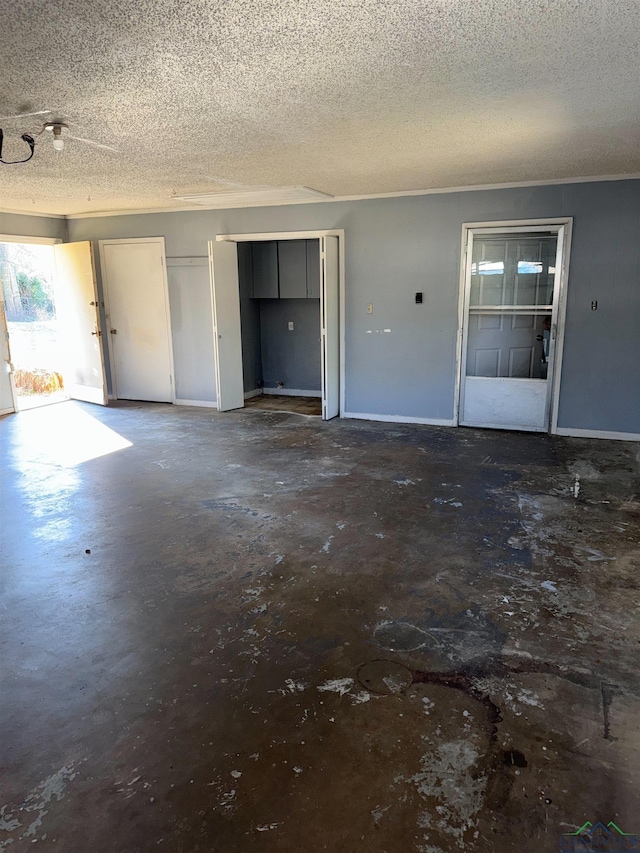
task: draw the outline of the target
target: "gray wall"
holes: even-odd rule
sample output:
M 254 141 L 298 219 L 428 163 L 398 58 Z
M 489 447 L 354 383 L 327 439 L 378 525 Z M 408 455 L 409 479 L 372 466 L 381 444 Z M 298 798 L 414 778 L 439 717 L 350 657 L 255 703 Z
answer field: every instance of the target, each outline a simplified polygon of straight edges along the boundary
M 205 255 L 207 242 L 219 234 L 345 228 L 346 298 L 346 411 L 421 418 L 448 419 L 453 417 L 461 223 L 564 216 L 574 216 L 574 227 L 559 416 L 559 427 L 640 432 L 640 180 L 631 180 L 436 194 L 386 199 L 218 211 L 192 211 L 69 220 L 68 227 L 70 240 L 150 236 L 165 236 L 167 255 Z M 424 305 L 415 306 L 413 292 L 424 291 Z M 593 299 L 598 299 L 598 312 L 589 310 Z M 391 334 L 375 334 L 376 329 L 391 328 Z M 366 314 L 367 303 L 374 303 L 373 315 Z
M 260 305 L 261 344 L 263 384 L 265 388 L 276 388 L 278 383 L 283 381 L 285 389 L 316 391 L 320 395 L 321 389 L 320 299 L 263 299 L 258 301 Z M 295 324 L 292 332 L 288 328 L 289 320 Z
M 67 224 L 66 219 L 43 216 L 36 216 L 6 213 L 0 212 L 0 235 L 30 237 L 38 237 L 67 240 Z

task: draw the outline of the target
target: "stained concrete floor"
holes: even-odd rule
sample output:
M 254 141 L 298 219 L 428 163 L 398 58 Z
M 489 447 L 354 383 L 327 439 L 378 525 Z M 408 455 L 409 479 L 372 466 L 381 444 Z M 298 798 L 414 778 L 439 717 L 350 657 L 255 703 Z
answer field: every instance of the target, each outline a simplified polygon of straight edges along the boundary
M 245 400 L 245 408 L 262 410 L 287 412 L 310 416 L 322 416 L 322 400 L 318 398 L 302 396 L 292 396 L 269 394 L 262 394 Z
M 324 422 L 278 413 L 218 412 L 133 403 L 104 410 L 65 402 L 1 420 L 6 472 L 2 479 L 3 607 L 2 761 L 0 850 L 117 851 L 239 851 L 422 851 L 559 851 L 561 834 L 573 832 L 587 820 L 613 820 L 625 832 L 640 832 L 640 696 L 638 615 L 640 455 L 638 445 L 522 434 L 342 421 Z

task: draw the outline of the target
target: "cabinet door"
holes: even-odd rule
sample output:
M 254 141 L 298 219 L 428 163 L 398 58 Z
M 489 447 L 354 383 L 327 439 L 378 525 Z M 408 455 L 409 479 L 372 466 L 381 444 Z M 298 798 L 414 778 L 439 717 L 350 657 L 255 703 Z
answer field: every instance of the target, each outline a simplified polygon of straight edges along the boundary
M 307 298 L 307 278 L 306 245 L 306 240 L 278 241 L 279 298 Z
M 237 244 L 238 261 L 239 283 L 240 298 L 249 298 L 253 297 L 253 279 L 252 256 L 252 247 L 251 243 L 243 243 L 241 242 Z
M 311 298 L 320 299 L 320 267 L 319 240 L 315 239 L 305 240 L 306 244 L 307 291 L 306 294 L 307 298 Z
M 253 291 L 253 298 L 278 298 L 278 270 L 277 243 L 273 241 L 252 243 Z

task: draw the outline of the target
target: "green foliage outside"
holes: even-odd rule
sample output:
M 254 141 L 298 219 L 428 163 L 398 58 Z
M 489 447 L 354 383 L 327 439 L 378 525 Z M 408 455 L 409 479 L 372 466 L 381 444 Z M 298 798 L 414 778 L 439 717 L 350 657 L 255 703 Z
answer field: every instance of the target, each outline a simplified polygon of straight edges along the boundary
M 25 320 L 45 320 L 55 318 L 55 307 L 53 301 L 46 291 L 43 281 L 36 276 L 30 276 L 23 272 L 19 272 L 15 275 L 18 286 Z

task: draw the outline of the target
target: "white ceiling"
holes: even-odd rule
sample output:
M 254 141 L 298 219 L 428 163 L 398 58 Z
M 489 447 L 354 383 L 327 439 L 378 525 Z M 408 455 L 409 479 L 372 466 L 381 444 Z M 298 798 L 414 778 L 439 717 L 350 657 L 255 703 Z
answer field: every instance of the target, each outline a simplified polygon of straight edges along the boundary
M 41 118 L 64 118 L 74 134 L 119 148 L 118 154 L 68 141 L 64 152 L 54 152 L 50 134 L 38 137 L 34 159 L 26 165 L 0 166 L 0 208 L 69 214 L 102 210 L 185 206 L 171 196 L 258 186 L 307 186 L 335 196 L 371 194 L 442 187 L 640 173 L 640 0 L 465 0 L 163 0 L 0 0 L 0 115 L 48 108 L 50 116 L 3 121 L 5 158 L 29 153 L 19 134 L 39 130 Z

